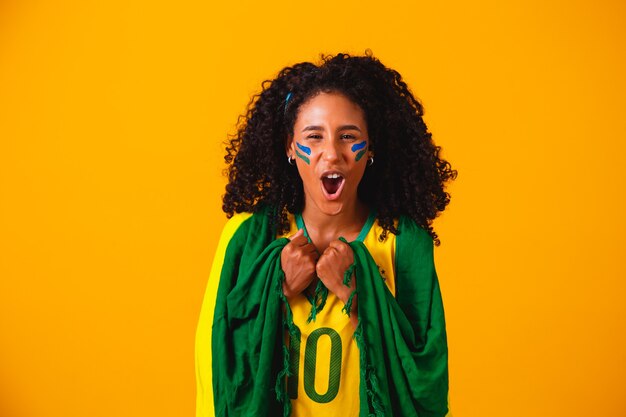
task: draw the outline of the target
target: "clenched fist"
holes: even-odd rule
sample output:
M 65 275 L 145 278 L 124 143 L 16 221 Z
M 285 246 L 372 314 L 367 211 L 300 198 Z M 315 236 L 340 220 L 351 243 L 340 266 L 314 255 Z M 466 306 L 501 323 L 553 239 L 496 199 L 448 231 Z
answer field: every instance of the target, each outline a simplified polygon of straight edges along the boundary
M 349 288 L 343 284 L 344 274 L 354 261 L 353 251 L 349 245 L 339 240 L 333 240 L 317 261 L 316 268 L 317 275 L 327 288 L 346 304 L 352 292 L 356 287 L 355 276 L 353 274 Z
M 301 229 L 290 238 L 290 242 L 284 247 L 281 253 L 281 267 L 285 275 L 285 279 L 283 283 L 283 293 L 288 298 L 292 297 L 304 291 L 316 277 L 316 265 L 319 255 L 314 245 L 308 242 L 302 229 Z

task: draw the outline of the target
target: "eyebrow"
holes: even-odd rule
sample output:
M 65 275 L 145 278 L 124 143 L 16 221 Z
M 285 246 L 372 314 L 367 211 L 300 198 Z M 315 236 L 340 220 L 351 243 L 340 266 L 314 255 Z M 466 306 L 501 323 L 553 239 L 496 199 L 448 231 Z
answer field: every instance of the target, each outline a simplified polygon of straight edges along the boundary
M 321 126 L 315 125 L 309 125 L 302 129 L 302 132 L 309 131 L 320 131 L 325 129 Z M 341 131 L 346 130 L 355 130 L 361 132 L 361 130 L 358 126 L 354 125 L 344 125 L 337 129 Z

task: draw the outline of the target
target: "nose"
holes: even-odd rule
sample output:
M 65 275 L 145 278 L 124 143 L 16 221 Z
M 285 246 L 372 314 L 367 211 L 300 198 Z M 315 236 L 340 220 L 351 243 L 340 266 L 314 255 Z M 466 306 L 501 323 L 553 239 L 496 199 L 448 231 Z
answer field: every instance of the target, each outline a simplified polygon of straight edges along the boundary
M 341 160 L 341 149 L 339 145 L 337 140 L 332 136 L 329 140 L 325 141 L 323 149 L 323 159 L 330 162 L 335 162 Z

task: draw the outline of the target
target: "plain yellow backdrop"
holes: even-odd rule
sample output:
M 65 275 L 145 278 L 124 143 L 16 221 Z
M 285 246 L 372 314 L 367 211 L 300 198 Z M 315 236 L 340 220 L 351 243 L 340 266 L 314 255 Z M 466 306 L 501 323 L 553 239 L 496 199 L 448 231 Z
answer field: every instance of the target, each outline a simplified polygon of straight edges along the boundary
M 619 1 L 424 1 L 208 2 L 3 0 L 0 13 L 0 417 L 193 416 L 195 396 L 193 352 L 195 326 L 216 243 L 225 218 L 221 211 L 223 142 L 252 95 L 283 66 L 342 51 L 358 54 L 370 48 L 384 63 L 400 71 L 426 108 L 426 121 L 447 158 L 460 173 L 451 188 L 452 205 L 435 223 L 443 244 L 435 252 L 447 315 L 450 351 L 451 404 L 455 417 L 626 416 L 625 152 L 626 128 L 626 3 Z

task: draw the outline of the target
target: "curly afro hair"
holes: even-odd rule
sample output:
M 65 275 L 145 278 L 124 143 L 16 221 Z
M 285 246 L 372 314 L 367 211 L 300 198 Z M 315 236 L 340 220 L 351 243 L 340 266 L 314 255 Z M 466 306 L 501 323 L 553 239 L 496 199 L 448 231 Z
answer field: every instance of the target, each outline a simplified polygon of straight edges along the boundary
M 228 182 L 223 200 L 223 209 L 229 218 L 236 212 L 256 212 L 265 206 L 271 207 L 270 215 L 278 233 L 285 233 L 289 228 L 287 213 L 301 212 L 304 204 L 303 184 L 296 168 L 288 163 L 286 156 L 287 141 L 292 134 L 299 107 L 309 99 L 322 92 L 341 93 L 360 106 L 364 112 L 367 124 L 371 150 L 375 153 L 376 162 L 366 170 L 358 189 L 359 198 L 368 206 L 375 209 L 377 218 L 383 229 L 380 240 L 384 240 L 388 232 L 398 234 L 393 221 L 402 215 L 408 216 L 429 233 L 436 245 L 440 243 L 431 223 L 450 202 L 450 196 L 444 189 L 445 183 L 456 178 L 457 173 L 446 160 L 440 158 L 440 147 L 434 144 L 423 118 L 423 106 L 414 96 L 398 72 L 385 66 L 367 50 L 365 56 L 353 56 L 343 53 L 335 55 L 322 55 L 319 66 L 309 62 L 299 63 L 281 70 L 276 78 L 262 82 L 262 91 L 251 99 L 245 115 L 239 117 L 236 134 L 228 136 L 225 159 L 227 166 Z

